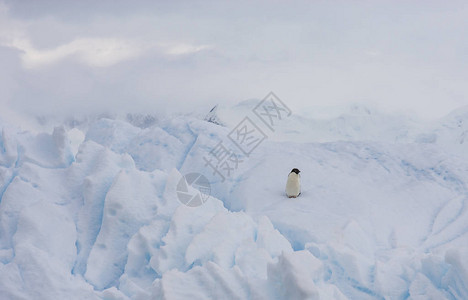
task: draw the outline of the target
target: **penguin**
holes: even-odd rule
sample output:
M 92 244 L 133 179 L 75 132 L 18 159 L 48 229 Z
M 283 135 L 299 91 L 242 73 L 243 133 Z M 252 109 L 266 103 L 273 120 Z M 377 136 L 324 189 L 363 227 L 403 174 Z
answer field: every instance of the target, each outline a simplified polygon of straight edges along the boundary
M 300 174 L 300 170 L 296 168 L 295 168 L 289 173 L 286 185 L 286 195 L 290 198 L 295 198 L 301 194 L 300 177 L 299 172 Z

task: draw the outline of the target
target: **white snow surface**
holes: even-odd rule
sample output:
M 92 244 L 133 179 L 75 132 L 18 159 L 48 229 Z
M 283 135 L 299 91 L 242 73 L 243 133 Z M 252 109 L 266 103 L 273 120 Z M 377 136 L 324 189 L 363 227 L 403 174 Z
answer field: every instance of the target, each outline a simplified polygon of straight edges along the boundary
M 76 128 L 65 122 L 51 131 L 23 131 L 14 124 L 0 123 L 0 299 L 468 299 L 468 108 L 461 108 L 441 120 L 421 122 L 404 115 L 386 114 L 360 106 L 353 106 L 335 115 L 318 117 L 312 113 L 301 112 L 283 120 L 271 131 L 251 112 L 257 101 L 250 100 L 229 108 L 218 109 L 217 116 L 227 126 L 220 126 L 193 116 L 175 116 L 138 127 L 123 118 L 97 118 Z M 241 153 L 229 139 L 228 134 L 247 115 L 269 137 L 248 156 L 242 156 L 238 167 L 224 181 L 207 166 L 203 158 L 221 141 L 237 153 Z M 183 175 L 192 172 L 204 174 L 211 182 L 211 197 L 201 207 L 187 207 L 177 200 L 176 186 Z M 288 199 L 283 191 L 291 168 L 301 169 L 302 193 L 298 198 Z

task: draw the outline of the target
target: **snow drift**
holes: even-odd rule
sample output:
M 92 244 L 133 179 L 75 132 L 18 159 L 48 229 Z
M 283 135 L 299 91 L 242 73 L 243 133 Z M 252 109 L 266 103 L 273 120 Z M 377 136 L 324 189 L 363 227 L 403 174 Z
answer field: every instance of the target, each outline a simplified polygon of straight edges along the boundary
M 468 114 L 462 109 L 434 123 L 420 123 L 403 116 L 386 115 L 356 106 L 335 118 L 317 119 L 294 115 L 280 124 L 274 132 L 268 132 L 268 138 L 248 156 L 243 155 L 237 169 L 223 182 L 206 164 L 203 158 L 221 141 L 233 146 L 228 137 L 231 128 L 253 109 L 250 101 L 228 110 L 220 110 L 211 118 L 222 121 L 217 124 L 188 116 L 181 116 L 165 120 L 152 119 L 147 125 L 138 127 L 127 120 L 101 118 L 73 129 L 65 123 L 50 132 L 24 132 L 10 124 L 1 123 L 0 159 L 0 293 L 4 299 L 377 299 L 468 299 L 468 224 L 467 191 L 468 171 L 467 150 Z M 183 175 L 190 172 L 200 172 L 210 180 L 212 193 L 209 200 L 200 207 L 186 207 L 177 200 L 176 186 Z M 302 194 L 298 199 L 286 199 L 283 191 L 287 175 L 293 167 L 301 168 Z

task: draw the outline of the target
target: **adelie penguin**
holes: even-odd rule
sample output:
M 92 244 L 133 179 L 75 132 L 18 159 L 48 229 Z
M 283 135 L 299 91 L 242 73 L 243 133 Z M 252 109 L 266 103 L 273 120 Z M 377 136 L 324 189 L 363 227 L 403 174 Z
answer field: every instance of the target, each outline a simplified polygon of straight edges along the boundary
M 296 168 L 295 168 L 289 173 L 286 185 L 286 195 L 290 198 L 294 198 L 298 197 L 301 193 L 300 177 L 299 173 L 301 171 Z

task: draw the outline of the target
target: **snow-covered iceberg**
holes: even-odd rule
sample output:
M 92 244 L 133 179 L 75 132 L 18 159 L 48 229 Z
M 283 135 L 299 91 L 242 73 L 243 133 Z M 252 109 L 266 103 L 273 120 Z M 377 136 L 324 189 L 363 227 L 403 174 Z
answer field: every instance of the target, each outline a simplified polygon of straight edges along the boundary
M 214 116 L 223 126 L 188 116 L 166 119 L 128 117 L 121 119 L 98 118 L 76 129 L 61 123 L 51 132 L 24 132 L 9 124 L 1 123 L 0 154 L 0 295 L 4 299 L 364 299 L 468 299 L 468 160 L 465 138 L 468 116 L 463 109 L 437 122 L 419 123 L 404 116 L 388 115 L 356 106 L 342 114 L 326 119 L 294 115 L 283 121 L 273 133 L 258 120 L 257 125 L 268 136 L 250 155 L 240 155 L 235 169 L 223 179 L 208 165 L 206 158 L 220 144 L 233 151 L 237 147 L 230 136 L 232 128 L 246 116 L 256 118 L 250 111 L 257 103 L 253 100 L 229 109 L 219 109 Z M 202 173 L 211 183 L 211 196 L 205 204 L 197 207 L 185 206 L 178 201 L 176 188 L 183 175 L 191 172 Z M 302 177 L 302 195 L 295 199 L 286 198 L 283 191 L 287 175 L 294 166 L 300 168 Z

